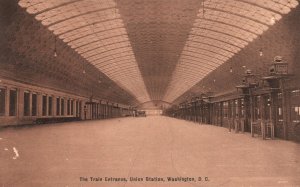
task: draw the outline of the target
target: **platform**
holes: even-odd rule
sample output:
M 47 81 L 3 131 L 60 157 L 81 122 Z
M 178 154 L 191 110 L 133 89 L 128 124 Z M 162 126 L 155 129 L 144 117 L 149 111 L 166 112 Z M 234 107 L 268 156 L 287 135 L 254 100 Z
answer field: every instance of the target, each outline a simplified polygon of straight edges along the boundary
M 27 187 L 44 187 L 61 186 L 65 187 L 86 186 L 121 187 L 148 186 L 175 186 L 179 187 L 200 186 L 300 186 L 300 144 L 282 140 L 273 140 L 265 141 L 259 138 L 253 138 L 247 133 L 242 134 L 228 133 L 228 129 L 207 125 L 201 125 L 171 118 L 155 116 L 149 116 L 145 118 L 136 118 L 132 117 L 104 120 L 51 124 L 29 127 L 8 128 L 0 130 L 0 186 Z M 172 177 L 178 180 L 185 180 L 185 177 L 194 178 L 195 182 L 174 181 L 169 182 L 167 177 Z M 126 178 L 127 182 L 117 182 L 105 181 L 105 176 L 109 180 L 118 180 L 115 178 Z M 142 178 L 143 181 L 130 181 L 130 177 Z M 163 181 L 152 181 L 163 177 Z

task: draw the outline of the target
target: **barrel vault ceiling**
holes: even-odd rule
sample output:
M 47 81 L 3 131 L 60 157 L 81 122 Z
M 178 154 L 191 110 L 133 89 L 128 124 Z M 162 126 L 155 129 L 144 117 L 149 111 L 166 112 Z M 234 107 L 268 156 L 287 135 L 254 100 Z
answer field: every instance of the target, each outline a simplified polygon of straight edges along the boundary
M 58 39 L 64 42 L 85 59 L 89 63 L 93 65 L 142 103 L 154 100 L 162 100 L 171 103 L 186 92 L 211 72 L 227 61 L 268 29 L 300 3 L 296 0 L 159 0 L 25 0 L 20 0 L 19 5 L 24 8 L 53 33 Z

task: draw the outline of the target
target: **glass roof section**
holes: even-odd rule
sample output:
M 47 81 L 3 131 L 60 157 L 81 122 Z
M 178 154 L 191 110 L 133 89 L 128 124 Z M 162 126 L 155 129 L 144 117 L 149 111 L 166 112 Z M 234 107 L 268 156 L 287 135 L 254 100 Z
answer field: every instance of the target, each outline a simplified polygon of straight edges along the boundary
M 150 100 L 142 77 L 137 64 L 135 58 L 125 27 L 118 10 L 115 1 L 111 0 L 19 0 L 19 6 L 26 8 L 28 13 L 34 14 L 36 19 L 40 21 L 59 38 L 72 48 L 85 59 L 96 67 L 119 85 L 137 98 L 141 103 Z
M 59 38 L 89 62 L 127 91 L 136 97 L 138 101 L 142 103 L 151 100 L 162 100 L 171 103 L 200 81 L 211 72 L 230 59 L 262 34 L 300 3 L 296 0 L 179 0 L 175 1 L 161 0 L 156 1 L 142 0 L 19 0 L 19 5 L 24 8 Z M 156 10 L 156 6 L 164 11 Z
M 201 80 L 212 71 L 225 62 L 237 53 L 279 20 L 281 19 L 283 14 L 287 14 L 299 4 L 296 0 L 205 0 L 198 14 L 181 55 L 178 63 L 173 73 L 172 78 L 164 98 L 165 101 L 172 102 L 187 91 Z

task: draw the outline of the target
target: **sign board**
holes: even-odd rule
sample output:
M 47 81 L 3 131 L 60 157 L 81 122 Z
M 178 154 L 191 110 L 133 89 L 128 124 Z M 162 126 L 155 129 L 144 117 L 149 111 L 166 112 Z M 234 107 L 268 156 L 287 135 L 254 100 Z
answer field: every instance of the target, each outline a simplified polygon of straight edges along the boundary
M 288 64 L 286 63 L 281 63 L 283 62 L 279 63 L 276 63 L 274 64 L 275 68 L 275 74 L 288 74 Z
M 270 68 L 269 71 L 272 76 L 272 74 L 279 75 L 288 74 L 288 63 L 284 62 L 283 63 L 283 58 L 280 56 L 276 56 L 275 58 L 274 56 L 274 60 L 273 63 Z

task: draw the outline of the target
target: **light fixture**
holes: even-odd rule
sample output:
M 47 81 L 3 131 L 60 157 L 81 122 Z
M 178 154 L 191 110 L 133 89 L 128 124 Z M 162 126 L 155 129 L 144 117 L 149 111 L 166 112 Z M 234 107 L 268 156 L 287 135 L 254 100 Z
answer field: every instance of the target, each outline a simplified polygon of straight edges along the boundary
M 276 20 L 274 16 L 272 16 L 270 20 L 270 24 L 273 24 L 271 25 L 275 24 Z
M 101 78 L 99 74 L 98 82 L 100 85 L 101 81 L 102 83 Z
M 230 73 L 234 72 L 233 71 L 232 67 L 230 67 Z
M 262 47 L 259 51 L 259 56 L 263 56 L 263 54 Z
M 83 69 L 82 73 L 85 74 L 86 73 L 84 63 L 83 64 Z
M 54 53 L 54 57 L 57 57 L 56 44 L 56 38 L 55 36 L 55 40 Z

